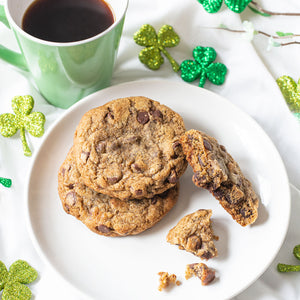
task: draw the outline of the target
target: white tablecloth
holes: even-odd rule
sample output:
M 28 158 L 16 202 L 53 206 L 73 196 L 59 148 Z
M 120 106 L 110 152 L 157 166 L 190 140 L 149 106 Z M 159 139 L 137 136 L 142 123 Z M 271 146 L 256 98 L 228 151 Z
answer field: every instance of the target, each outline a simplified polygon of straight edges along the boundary
M 144 67 L 138 60 L 138 54 L 141 48 L 133 42 L 132 35 L 145 23 L 153 25 L 157 30 L 164 24 L 172 25 L 181 38 L 181 44 L 170 51 L 178 62 L 192 57 L 192 49 L 197 46 L 211 46 L 218 52 L 217 60 L 225 64 L 229 71 L 224 85 L 218 86 L 208 83 L 204 87 L 225 97 L 253 117 L 269 135 L 279 151 L 285 164 L 291 185 L 292 203 L 291 220 L 287 236 L 280 251 L 267 271 L 251 286 L 235 298 L 239 300 L 256 299 L 264 300 L 279 299 L 300 300 L 300 273 L 288 274 L 279 274 L 275 268 L 278 262 L 295 262 L 291 254 L 293 247 L 300 242 L 300 194 L 297 190 L 300 186 L 300 124 L 290 112 L 275 81 L 281 75 L 291 75 L 296 81 L 300 75 L 299 45 L 280 47 L 267 51 L 268 38 L 257 35 L 252 43 L 242 39 L 240 34 L 204 27 L 218 27 L 221 23 L 233 29 L 241 29 L 243 20 L 252 21 L 256 29 L 271 33 L 278 31 L 300 33 L 299 17 L 272 17 L 268 18 L 257 15 L 247 9 L 242 15 L 235 14 L 224 7 L 218 14 L 207 14 L 196 0 L 183 1 L 179 0 L 130 0 L 122 39 L 112 81 L 113 85 L 124 82 L 142 79 L 165 79 L 181 81 L 180 77 L 172 71 L 170 65 L 166 62 L 159 71 L 152 71 Z M 39 280 L 30 286 L 36 300 L 55 299 L 82 299 L 75 291 L 53 273 L 38 256 L 31 242 L 26 227 L 24 215 L 25 207 L 24 184 L 32 159 L 22 155 L 20 138 L 16 136 L 9 139 L 0 136 L 0 176 L 13 178 L 13 186 L 8 189 L 0 187 L 0 259 L 8 266 L 18 258 L 26 260 L 39 271 Z M 64 111 L 48 104 L 40 95 L 28 78 L 0 60 L 0 113 L 11 112 L 11 100 L 13 96 L 31 94 L 35 100 L 35 110 L 43 112 L 47 119 L 45 127 L 46 132 L 53 122 L 59 118 Z M 264 7 L 274 11 L 287 11 L 300 12 L 300 2 L 296 0 L 277 1 L 261 0 L 260 2 Z M 11 32 L 0 24 L 0 42 L 16 50 L 19 48 Z M 35 154 L 43 138 L 34 138 L 30 135 L 30 146 Z

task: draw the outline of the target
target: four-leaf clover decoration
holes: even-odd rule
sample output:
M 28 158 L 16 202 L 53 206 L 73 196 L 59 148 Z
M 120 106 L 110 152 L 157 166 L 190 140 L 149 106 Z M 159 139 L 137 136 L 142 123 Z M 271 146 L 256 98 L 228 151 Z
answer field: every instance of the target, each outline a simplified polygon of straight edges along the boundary
M 217 85 L 223 84 L 225 80 L 225 76 L 227 72 L 227 69 L 225 65 L 221 63 L 213 63 L 217 56 L 216 52 L 213 48 L 209 47 L 203 47 L 199 46 L 193 49 L 193 56 L 196 61 L 190 60 L 186 60 L 182 62 L 180 67 L 181 71 L 181 75 L 182 79 L 188 82 L 193 81 L 200 77 L 199 87 L 203 87 L 207 78 L 213 83 Z
M 229 9 L 236 13 L 241 13 L 248 5 L 252 0 L 224 0 L 225 4 L 226 4 Z M 215 13 L 219 11 L 222 5 L 223 1 L 223 0 L 198 0 L 199 3 L 202 4 L 205 10 L 210 13 Z
M 12 99 L 12 108 L 15 114 L 5 113 L 0 115 L 0 133 L 5 137 L 12 137 L 20 128 L 20 134 L 22 142 L 24 154 L 27 156 L 31 156 L 31 151 L 27 143 L 25 135 L 25 130 L 35 137 L 40 137 L 43 135 L 44 131 L 45 116 L 40 112 L 31 112 L 33 108 L 34 104 L 34 99 L 30 96 L 17 96 Z
M 38 275 L 37 271 L 33 268 L 25 261 L 21 260 L 18 260 L 10 266 L 9 271 L 6 268 L 6 267 L 2 261 L 0 261 L 0 291 L 3 290 L 2 296 L 2 300 L 27 300 L 31 299 L 32 294 L 29 288 L 24 284 L 28 284 L 36 280 Z
M 163 25 L 157 35 L 155 30 L 152 26 L 148 24 L 144 24 L 134 35 L 134 40 L 138 45 L 147 47 L 140 51 L 139 56 L 140 61 L 152 70 L 156 70 L 160 68 L 164 61 L 164 59 L 161 54 L 161 51 L 170 62 L 174 71 L 177 72 L 179 69 L 179 65 L 171 56 L 165 48 L 174 47 L 178 45 L 180 41 L 179 36 L 175 32 L 172 26 L 168 25 Z

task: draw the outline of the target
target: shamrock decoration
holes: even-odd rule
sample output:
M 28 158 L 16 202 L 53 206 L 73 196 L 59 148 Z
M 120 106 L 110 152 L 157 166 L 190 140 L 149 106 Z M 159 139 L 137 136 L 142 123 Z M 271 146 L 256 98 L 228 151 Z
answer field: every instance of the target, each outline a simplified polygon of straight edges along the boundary
M 9 271 L 7 271 L 6 267 L 2 261 L 0 261 L 0 291 L 3 290 L 2 296 L 2 300 L 27 300 L 31 299 L 32 294 L 29 288 L 24 284 L 28 284 L 36 280 L 38 275 L 37 271 L 33 268 L 25 261 L 21 260 L 18 260 L 10 266 Z
M 292 112 L 296 113 L 300 113 L 300 80 L 299 78 L 298 85 L 291 77 L 287 76 L 282 76 L 276 80 L 277 83 L 289 107 Z
M 8 188 L 11 187 L 12 183 L 12 180 L 7 178 L 0 177 L 0 182 L 3 186 Z
M 15 114 L 7 113 L 0 115 L 0 133 L 5 137 L 12 137 L 20 128 L 20 133 L 23 147 L 24 155 L 31 156 L 31 151 L 27 143 L 25 135 L 25 130 L 35 137 L 40 137 L 43 135 L 44 131 L 45 116 L 40 112 L 31 112 L 33 108 L 34 104 L 34 99 L 30 96 L 17 96 L 12 99 L 12 108 Z
M 181 71 L 181 76 L 183 80 L 189 82 L 193 81 L 199 77 L 200 79 L 199 86 L 203 87 L 207 78 L 213 83 L 217 85 L 223 84 L 225 80 L 225 76 L 227 72 L 227 69 L 225 65 L 221 63 L 212 63 L 216 59 L 217 53 L 213 48 L 209 47 L 203 47 L 199 46 L 193 49 L 193 56 L 196 61 L 190 60 L 186 60 L 182 62 L 180 67 Z
M 224 0 L 225 4 L 226 4 L 229 9 L 236 13 L 241 13 L 248 5 L 252 0 Z M 223 0 L 198 0 L 199 3 L 202 4 L 205 10 L 210 13 L 215 13 L 219 11 L 222 5 L 223 1 Z
M 144 24 L 134 35 L 134 40 L 138 45 L 147 47 L 140 51 L 139 56 L 140 61 L 152 70 L 156 70 L 160 68 L 164 61 L 164 59 L 161 55 L 161 51 L 164 54 L 171 64 L 174 71 L 177 72 L 179 69 L 179 65 L 170 55 L 165 48 L 174 47 L 178 45 L 180 41 L 179 36 L 175 32 L 172 26 L 168 25 L 163 25 L 157 35 L 154 28 L 148 24 Z

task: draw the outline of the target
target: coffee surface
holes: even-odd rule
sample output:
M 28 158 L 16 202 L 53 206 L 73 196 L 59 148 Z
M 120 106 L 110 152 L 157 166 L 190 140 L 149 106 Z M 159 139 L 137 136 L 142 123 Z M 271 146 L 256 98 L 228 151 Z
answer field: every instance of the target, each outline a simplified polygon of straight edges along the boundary
M 114 17 L 112 12 L 107 3 L 102 0 L 35 0 L 28 8 L 23 16 L 22 25 L 22 29 L 29 34 L 43 40 L 55 42 L 71 42 L 83 40 L 94 36 L 102 32 L 114 23 Z

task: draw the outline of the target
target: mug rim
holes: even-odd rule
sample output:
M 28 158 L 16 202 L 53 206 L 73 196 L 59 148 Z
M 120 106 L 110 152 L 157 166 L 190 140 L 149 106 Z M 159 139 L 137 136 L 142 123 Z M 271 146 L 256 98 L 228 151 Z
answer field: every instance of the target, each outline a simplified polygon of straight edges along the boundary
M 8 7 L 8 1 L 10 0 L 6 0 L 4 4 L 5 12 L 7 18 L 10 25 L 26 38 L 29 39 L 34 42 L 48 46 L 65 47 L 75 46 L 85 44 L 94 41 L 110 32 L 111 31 L 124 19 L 126 12 L 128 8 L 129 0 L 122 0 L 126 3 L 125 4 L 124 8 L 119 18 L 111 25 L 106 29 L 100 33 L 92 37 L 82 40 L 71 42 L 56 42 L 44 40 L 33 36 L 24 31 L 20 26 L 18 26 L 10 14 Z M 107 2 L 109 5 L 111 4 Z

